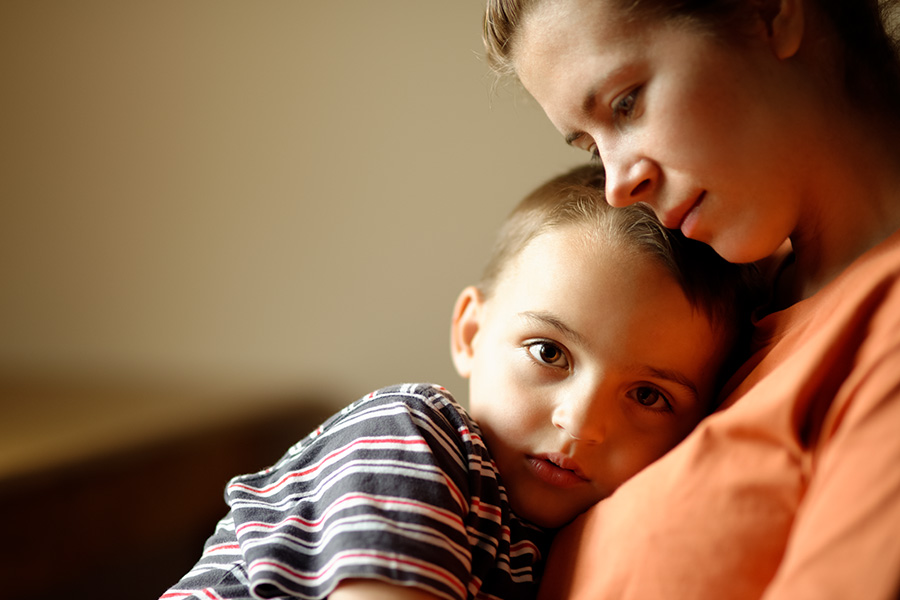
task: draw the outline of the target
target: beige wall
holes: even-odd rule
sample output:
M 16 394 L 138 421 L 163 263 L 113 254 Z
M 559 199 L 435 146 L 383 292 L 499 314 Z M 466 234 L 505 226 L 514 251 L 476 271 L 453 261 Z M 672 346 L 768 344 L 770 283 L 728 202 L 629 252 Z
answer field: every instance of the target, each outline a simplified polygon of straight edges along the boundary
M 337 0 L 333 2 L 197 0 L 38 2 L 23 0 L 0 5 L 0 121 L 0 371 L 45 373 L 70 372 L 163 380 L 184 376 L 199 380 L 332 389 L 350 395 L 400 380 L 435 380 L 461 390 L 448 356 L 448 319 L 458 289 L 477 277 L 499 221 L 517 199 L 540 181 L 583 159 L 563 143 L 531 99 L 511 85 L 493 92 L 493 79 L 480 57 L 480 0 Z

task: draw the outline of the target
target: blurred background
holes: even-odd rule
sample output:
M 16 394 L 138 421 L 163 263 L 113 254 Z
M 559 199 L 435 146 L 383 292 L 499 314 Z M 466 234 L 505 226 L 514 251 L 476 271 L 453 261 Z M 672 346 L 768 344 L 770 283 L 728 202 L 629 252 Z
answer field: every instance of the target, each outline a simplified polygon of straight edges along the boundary
M 458 291 L 478 278 L 500 221 L 518 200 L 540 182 L 585 159 L 561 141 L 536 104 L 513 81 L 496 81 L 481 57 L 481 0 L 370 0 L 310 1 L 158 0 L 153 2 L 5 0 L 0 8 L 0 517 L 13 523 L 0 547 L 0 575 L 14 583 L 10 598 L 154 597 L 189 568 L 225 507 L 220 496 L 229 475 L 264 467 L 332 410 L 379 386 L 405 381 L 435 381 L 467 396 L 449 358 L 449 316 Z

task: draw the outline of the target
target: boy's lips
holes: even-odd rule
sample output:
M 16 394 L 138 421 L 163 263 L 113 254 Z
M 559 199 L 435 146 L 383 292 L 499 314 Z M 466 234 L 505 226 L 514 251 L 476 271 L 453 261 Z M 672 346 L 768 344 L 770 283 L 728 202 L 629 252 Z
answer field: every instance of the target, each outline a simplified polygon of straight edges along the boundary
M 527 456 L 527 462 L 533 474 L 540 480 L 549 485 L 562 488 L 569 488 L 586 483 L 590 481 L 581 471 L 576 461 L 563 454 L 545 454 L 536 456 Z

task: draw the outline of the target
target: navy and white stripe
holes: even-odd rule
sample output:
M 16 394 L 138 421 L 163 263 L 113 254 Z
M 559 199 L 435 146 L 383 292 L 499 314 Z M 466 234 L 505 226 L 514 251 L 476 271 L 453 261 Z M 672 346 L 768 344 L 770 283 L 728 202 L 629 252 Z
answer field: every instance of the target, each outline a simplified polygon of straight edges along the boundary
M 363 578 L 413 586 L 445 599 L 532 598 L 536 593 L 536 575 L 550 537 L 547 533 L 518 519 L 510 510 L 506 494 L 478 428 L 444 388 L 425 384 L 405 384 L 374 392 L 343 409 L 290 449 L 276 465 L 258 473 L 234 478 L 227 486 L 226 500 L 231 509 L 207 543 L 198 565 L 161 598 L 326 598 L 342 579 Z

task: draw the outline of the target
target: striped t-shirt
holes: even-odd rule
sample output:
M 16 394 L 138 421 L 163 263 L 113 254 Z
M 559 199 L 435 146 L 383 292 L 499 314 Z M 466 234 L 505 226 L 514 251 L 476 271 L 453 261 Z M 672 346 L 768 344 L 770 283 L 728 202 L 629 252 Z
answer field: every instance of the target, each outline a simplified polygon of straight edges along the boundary
M 348 406 L 290 449 L 275 466 L 258 473 L 236 477 L 227 485 L 226 500 L 231 509 L 207 542 L 201 560 L 161 598 L 326 598 L 341 580 L 353 578 L 366 578 L 419 588 L 443 599 L 494 598 L 509 600 L 536 596 L 538 572 L 550 540 L 549 533 L 517 518 L 510 508 L 505 490 L 476 424 L 444 388 L 425 384 L 408 384 L 379 390 Z

